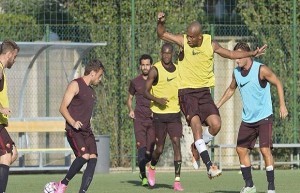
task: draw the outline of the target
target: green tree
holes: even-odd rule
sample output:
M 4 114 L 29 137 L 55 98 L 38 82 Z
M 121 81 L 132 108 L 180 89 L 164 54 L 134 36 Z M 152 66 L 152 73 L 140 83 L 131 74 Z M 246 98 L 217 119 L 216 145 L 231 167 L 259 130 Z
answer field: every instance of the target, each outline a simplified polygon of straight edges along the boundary
M 294 137 L 293 133 L 295 125 L 293 125 L 293 108 L 296 107 L 298 114 L 296 119 L 300 119 L 300 109 L 299 104 L 300 100 L 299 67 L 297 74 L 297 81 L 294 83 L 292 74 L 293 70 L 293 65 L 299 65 L 297 64 L 293 64 L 293 57 L 295 54 L 293 51 L 293 34 L 292 29 L 297 26 L 297 31 L 299 31 L 299 25 L 293 25 L 293 0 L 281 1 L 271 0 L 273 1 L 263 1 L 257 0 L 253 1 L 241 0 L 238 3 L 238 9 L 245 23 L 253 34 L 251 34 L 256 40 L 257 38 L 259 44 L 264 43 L 268 44 L 267 52 L 263 58 L 263 62 L 271 67 L 273 71 L 277 74 L 282 81 L 284 87 L 286 104 L 290 114 L 287 121 L 279 121 L 279 104 L 276 89 L 272 89 L 272 94 L 275 119 L 274 128 L 275 142 L 280 143 L 294 143 Z M 293 104 L 293 84 L 297 84 L 298 93 L 297 94 L 297 103 Z M 300 17 L 299 11 L 297 14 L 297 23 L 299 23 Z M 300 8 L 300 1 L 297 0 L 297 8 Z M 299 40 L 300 36 L 298 32 L 297 39 Z M 298 136 L 299 136 L 299 127 L 298 129 Z M 300 142 L 299 137 L 297 141 Z M 299 51 L 299 44 L 298 49 Z

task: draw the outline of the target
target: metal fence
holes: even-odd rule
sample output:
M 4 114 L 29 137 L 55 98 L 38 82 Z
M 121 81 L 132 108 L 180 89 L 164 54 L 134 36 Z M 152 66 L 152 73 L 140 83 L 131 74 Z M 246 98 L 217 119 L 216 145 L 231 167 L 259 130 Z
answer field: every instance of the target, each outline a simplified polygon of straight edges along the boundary
M 92 1 L 53 1 L 49 0 L 33 1 L 9 1 L 1 0 L 0 4 L 2 11 L 0 25 L 0 39 L 10 38 L 20 42 L 34 42 L 38 41 L 47 42 L 55 41 L 64 42 L 107 42 L 107 46 L 94 48 L 82 56 L 82 68 L 89 59 L 97 57 L 101 59 L 107 69 L 102 86 L 97 88 L 99 100 L 95 110 L 92 122 L 96 134 L 110 134 L 111 144 L 111 167 L 135 167 L 135 145 L 133 135 L 133 125 L 127 114 L 127 109 L 125 105 L 129 80 L 138 74 L 138 59 L 141 54 L 146 53 L 151 54 L 155 61 L 159 60 L 159 51 L 162 43 L 156 36 L 156 16 L 158 11 L 163 10 L 167 15 L 167 26 L 170 32 L 182 33 L 190 21 L 197 19 L 202 22 L 204 32 L 211 34 L 226 48 L 231 49 L 237 41 L 245 40 L 254 48 L 264 43 L 268 44 L 267 54 L 257 59 L 271 67 L 281 80 L 284 86 L 285 94 L 289 115 L 287 121 L 278 121 L 278 101 L 276 89 L 272 90 L 275 119 L 274 130 L 274 142 L 279 143 L 299 143 L 300 130 L 299 125 L 300 112 L 299 49 L 299 18 L 295 17 L 300 1 L 276 1 L 271 4 L 254 1 L 237 0 L 169 1 L 154 2 L 150 1 Z M 27 84 L 26 96 L 20 96 L 19 87 L 24 75 L 22 71 L 23 66 L 17 65 L 28 63 L 28 57 L 18 58 L 15 67 L 8 73 L 10 89 L 9 93 L 12 103 L 13 112 L 18 112 L 19 101 L 14 99 L 24 97 L 26 102 L 24 106 L 34 103 L 40 104 L 40 112 L 26 113 L 28 109 L 24 107 L 25 118 L 57 117 L 61 98 L 67 83 L 65 73 L 69 74 L 78 55 L 67 49 L 52 51 L 52 57 L 43 56 L 39 60 L 41 65 L 35 73 L 33 83 Z M 241 106 L 238 94 L 221 109 L 222 130 L 213 143 L 234 143 L 240 118 Z M 217 101 L 229 83 L 234 65 L 233 61 L 223 59 L 216 55 L 215 61 L 216 86 L 214 90 L 214 96 Z M 190 154 L 189 147 L 192 140 L 191 131 L 185 126 L 184 131 L 183 148 L 185 164 L 189 165 Z M 172 165 L 172 151 L 169 142 L 160 163 L 163 167 Z M 236 162 L 234 150 L 227 153 L 229 162 Z M 256 16 L 251 13 L 259 13 L 267 10 L 267 17 L 260 16 L 255 20 L 250 18 Z M 50 79 L 54 82 L 47 82 L 46 66 L 47 62 L 50 70 Z M 282 21 L 274 20 L 274 13 Z M 11 118 L 18 118 L 19 115 L 13 114 Z M 49 91 L 44 90 L 50 84 Z M 280 155 L 284 150 L 278 150 Z M 22 48 L 28 50 L 33 48 Z

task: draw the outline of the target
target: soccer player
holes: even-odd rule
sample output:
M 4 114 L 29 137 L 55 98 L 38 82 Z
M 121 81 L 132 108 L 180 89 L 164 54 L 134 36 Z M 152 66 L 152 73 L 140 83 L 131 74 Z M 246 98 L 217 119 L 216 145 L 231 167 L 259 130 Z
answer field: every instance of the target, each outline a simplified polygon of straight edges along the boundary
M 87 163 L 87 165 L 83 175 L 79 193 L 83 193 L 87 191 L 93 177 L 97 161 L 97 148 L 95 138 L 91 128 L 91 124 L 90 121 L 95 103 L 97 98 L 94 90 L 92 86 L 97 86 L 100 82 L 104 71 L 104 67 L 100 60 L 95 59 L 89 62 L 85 67 L 84 75 L 81 77 L 71 81 L 66 90 L 59 110 L 66 121 L 66 133 L 68 141 L 75 154 L 76 158 L 72 163 L 66 175 L 59 183 L 55 193 L 64 193 L 70 180 L 77 174 L 85 163 Z
M 133 119 L 134 125 L 134 130 L 136 141 L 136 145 L 138 153 L 138 163 L 140 171 L 140 177 L 142 181 L 142 186 L 148 186 L 148 181 L 146 175 L 146 164 L 150 161 L 152 152 L 153 152 L 155 140 L 155 132 L 153 124 L 152 113 L 150 106 L 150 100 L 144 97 L 144 93 L 146 80 L 148 76 L 149 71 L 153 63 L 151 56 L 147 54 L 143 54 L 139 60 L 139 67 L 141 71 L 140 75 L 130 81 L 128 92 L 127 105 L 129 112 L 129 117 Z M 136 104 L 133 110 L 132 104 L 133 98 L 135 95 Z
M 219 108 L 233 95 L 237 87 L 239 89 L 243 104 L 242 119 L 238 134 L 236 150 L 240 161 L 242 174 L 245 181 L 245 185 L 241 191 L 241 193 L 255 193 L 256 189 L 253 183 L 251 172 L 251 166 L 249 154 L 249 150 L 253 149 L 256 139 L 259 138 L 259 146 L 265 162 L 267 180 L 268 182 L 268 193 L 275 193 L 274 174 L 274 162 L 271 150 L 272 148 L 272 130 L 273 114 L 270 87 L 270 83 L 276 86 L 279 98 L 279 115 L 283 120 L 288 114 L 284 99 L 284 94 L 282 85 L 280 81 L 270 68 L 265 65 L 255 61 L 253 61 L 251 57 L 245 57 L 247 58 L 236 59 L 237 66 L 234 70 L 231 83 L 218 103 L 217 106 Z M 234 50 L 240 52 L 245 51 L 250 52 L 250 48 L 248 44 L 244 42 L 236 43 Z
M 7 90 L 7 81 L 5 73 L 5 68 L 10 69 L 13 65 L 20 49 L 18 45 L 14 41 L 10 40 L 6 40 L 1 43 L 0 49 L 0 193 L 6 192 L 7 182 L 8 184 L 9 169 L 10 165 L 16 160 L 18 156 L 17 153 L 17 149 L 13 141 L 5 128 L 8 126 L 8 117 L 11 113 L 11 109 L 9 107 L 9 102 Z
M 155 128 L 156 147 L 152 155 L 152 157 L 148 171 L 148 177 L 149 185 L 153 187 L 155 184 L 155 167 L 163 150 L 167 134 L 169 134 L 173 147 L 174 155 L 175 177 L 174 184 L 173 186 L 175 191 L 183 191 L 180 181 L 180 175 L 182 159 L 180 141 L 181 136 L 182 138 L 182 127 L 180 110 L 178 98 L 178 71 L 177 66 L 172 62 L 173 46 L 169 43 L 165 43 L 161 49 L 161 61 L 154 64 L 149 73 L 146 85 L 145 96 L 152 101 L 151 104 L 151 109 L 153 112 L 153 120 Z
M 213 40 L 209 34 L 202 34 L 201 26 L 199 22 L 195 21 L 190 24 L 187 29 L 186 34 L 173 34 L 166 31 L 165 24 L 165 14 L 162 12 L 158 13 L 157 30 L 158 37 L 163 40 L 177 44 L 181 48 L 182 52 L 179 56 L 178 66 L 179 80 L 179 91 L 178 91 L 181 110 L 185 116 L 188 124 L 191 128 L 193 133 L 194 141 L 195 146 L 201 158 L 206 166 L 208 177 L 211 179 L 220 175 L 221 175 L 221 171 L 211 162 L 207 149 L 206 144 L 210 142 L 219 131 L 221 127 L 221 121 L 219 112 L 213 100 L 209 88 L 214 87 L 215 81 L 213 70 L 213 61 L 214 53 L 216 53 L 223 57 L 231 59 L 243 58 L 250 56 L 258 56 L 264 53 L 266 45 L 251 52 L 245 52 L 231 51 L 221 47 L 217 41 Z M 206 124 L 209 128 L 203 131 L 202 130 L 202 124 Z

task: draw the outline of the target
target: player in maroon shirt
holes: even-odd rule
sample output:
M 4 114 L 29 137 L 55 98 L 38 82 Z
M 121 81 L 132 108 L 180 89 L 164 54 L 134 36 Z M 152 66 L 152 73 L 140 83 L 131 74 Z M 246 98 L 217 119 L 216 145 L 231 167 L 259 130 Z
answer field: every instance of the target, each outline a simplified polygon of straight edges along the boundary
M 148 76 L 148 73 L 152 65 L 153 61 L 150 55 L 145 54 L 141 56 L 139 61 L 140 65 L 141 74 L 136 77 L 130 81 L 128 92 L 127 106 L 129 111 L 129 116 L 133 119 L 134 125 L 134 130 L 136 141 L 136 145 L 138 152 L 138 161 L 140 172 L 140 177 L 142 180 L 142 185 L 147 187 L 148 181 L 146 175 L 146 169 L 145 171 L 146 164 L 150 161 L 152 152 L 153 152 L 155 140 L 155 132 L 154 127 L 152 123 L 152 112 L 150 108 L 150 100 L 146 99 L 143 95 L 145 90 L 145 86 L 146 80 Z M 135 109 L 133 109 L 132 104 L 133 99 L 134 95 L 136 102 Z
M 93 60 L 85 67 L 85 71 L 83 76 L 72 81 L 68 86 L 65 93 L 59 110 L 65 119 L 66 121 L 66 133 L 68 141 L 76 156 L 76 159 L 72 163 L 65 177 L 59 182 L 55 193 L 64 193 L 70 180 L 77 174 L 85 163 L 87 163 L 87 165 L 83 175 L 79 193 L 83 193 L 86 192 L 92 180 L 97 161 L 97 148 L 95 138 L 92 131 L 90 121 L 96 100 L 96 94 L 92 86 L 97 86 L 100 82 L 104 71 L 104 67 L 100 60 Z

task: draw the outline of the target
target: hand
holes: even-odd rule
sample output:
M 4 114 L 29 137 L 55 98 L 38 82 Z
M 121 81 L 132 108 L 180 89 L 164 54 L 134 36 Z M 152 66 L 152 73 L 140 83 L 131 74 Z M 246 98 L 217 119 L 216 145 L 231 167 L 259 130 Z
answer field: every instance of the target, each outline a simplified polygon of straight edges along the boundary
M 280 106 L 280 117 L 281 119 L 285 119 L 287 117 L 288 113 L 286 106 L 284 105 L 285 106 Z
M 3 115 L 7 115 L 6 116 L 11 114 L 11 110 L 8 108 L 1 108 L 0 110 L 0 114 L 1 112 Z
M 167 103 L 168 102 L 170 101 L 166 98 L 157 98 L 156 102 L 160 104 L 161 105 L 165 106 Z
M 257 57 L 261 55 L 265 54 L 265 51 L 267 47 L 266 43 L 265 46 L 264 44 L 261 48 L 257 47 L 257 48 L 254 52 L 254 57 Z
M 135 119 L 135 116 L 134 111 L 130 111 L 129 116 L 130 118 Z
M 158 15 L 158 22 L 163 22 L 161 23 L 165 22 L 165 14 L 163 12 L 159 12 Z
M 73 123 L 72 127 L 78 130 L 84 125 L 79 121 L 75 121 L 77 122 Z

